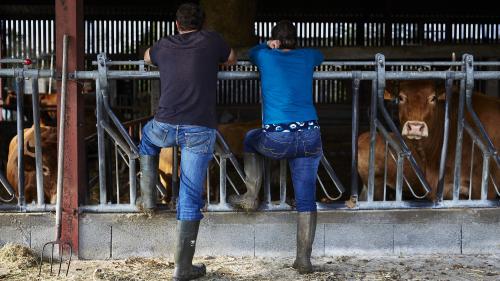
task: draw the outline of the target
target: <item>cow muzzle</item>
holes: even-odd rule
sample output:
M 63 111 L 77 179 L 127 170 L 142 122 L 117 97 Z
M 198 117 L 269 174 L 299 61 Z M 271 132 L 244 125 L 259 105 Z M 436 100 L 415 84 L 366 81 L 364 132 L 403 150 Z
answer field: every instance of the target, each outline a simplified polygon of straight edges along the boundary
M 425 122 L 417 121 L 406 121 L 404 125 L 402 131 L 402 135 L 408 138 L 409 139 L 413 139 L 418 140 L 428 136 L 428 127 L 426 123 Z

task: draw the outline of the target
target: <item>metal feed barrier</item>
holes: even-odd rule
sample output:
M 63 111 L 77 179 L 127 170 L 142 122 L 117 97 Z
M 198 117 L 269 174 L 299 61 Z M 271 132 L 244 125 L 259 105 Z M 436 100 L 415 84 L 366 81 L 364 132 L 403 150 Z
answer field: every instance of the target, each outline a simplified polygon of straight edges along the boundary
M 15 78 L 16 102 L 17 142 L 18 140 L 17 154 L 18 158 L 17 167 L 18 184 L 17 205 L 7 204 L 0 204 L 0 210 L 4 210 L 11 211 L 15 210 L 24 211 L 50 211 L 55 209 L 55 205 L 49 205 L 44 203 L 43 180 L 42 155 L 40 120 L 40 112 L 38 82 L 38 78 L 50 78 L 54 76 L 54 72 L 50 70 L 30 69 L 18 66 L 8 69 L 0 69 L 0 77 Z M 36 187 L 37 200 L 35 204 L 26 204 L 25 199 L 24 185 L 25 181 L 24 168 L 24 144 L 24 106 L 24 84 L 26 79 L 30 79 L 32 86 L 32 99 L 35 151 Z M 4 188 L 10 196 L 8 199 L 0 198 L 1 202 L 6 203 L 11 202 L 15 199 L 16 195 L 12 187 L 5 177 L 2 170 L 0 172 L 0 188 Z M 25 59 L 0 59 L 0 64 L 25 64 Z
M 500 207 L 500 200 L 487 198 L 488 192 L 492 187 L 499 196 L 499 179 L 494 179 L 493 169 L 500 169 L 500 159 L 497 151 L 472 107 L 472 93 L 474 86 L 474 80 L 500 80 L 500 71 L 483 71 L 474 69 L 475 66 L 500 66 L 500 62 L 474 62 L 472 55 L 464 55 L 461 62 L 385 62 L 385 57 L 381 54 L 377 54 L 374 61 L 334 62 L 326 62 L 322 65 L 332 67 L 326 71 L 316 71 L 313 78 L 317 80 L 352 80 L 352 134 L 351 186 L 349 204 L 339 200 L 345 189 L 325 157 L 320 162 L 336 188 L 336 196 L 331 196 L 326 190 L 324 180 L 317 178 L 325 194 L 333 203 L 318 203 L 319 209 L 380 209 L 403 208 Z M 159 79 L 159 71 L 147 71 L 143 61 L 107 61 L 105 54 L 99 54 L 96 64 L 98 69 L 94 71 L 78 71 L 69 74 L 70 79 L 82 80 L 92 80 L 96 81 L 97 121 L 100 201 L 98 205 L 79 206 L 82 212 L 135 212 L 139 210 L 135 206 L 137 182 L 136 160 L 138 156 L 137 147 L 124 126 L 110 108 L 108 92 L 108 80 L 125 79 Z M 437 200 L 433 202 L 424 200 L 403 200 L 403 188 L 408 188 L 415 199 L 421 199 L 430 193 L 432 188 L 386 108 L 384 101 L 384 92 L 387 80 L 425 80 L 423 79 L 445 80 L 447 98 L 445 107 L 444 138 L 441 153 L 437 191 Z M 369 171 L 366 202 L 358 200 L 359 188 L 357 169 L 360 83 L 364 79 L 372 82 L 370 113 L 370 136 Z M 464 131 L 472 140 L 472 148 L 477 147 L 483 156 L 481 191 L 480 199 L 460 199 L 460 188 L 462 147 Z M 219 168 L 218 202 L 210 201 L 211 187 L 207 186 L 207 211 L 232 211 L 232 207 L 226 202 L 226 182 L 238 192 L 234 179 L 229 177 L 227 171 L 227 159 L 235 170 L 239 181 L 244 181 L 244 175 L 238 162 L 228 148 L 220 134 L 217 139 L 220 148 L 214 155 Z M 129 170 L 129 203 L 109 203 L 106 177 L 110 175 L 105 162 L 111 159 L 106 156 L 109 151 L 105 144 L 105 135 L 111 139 L 115 150 L 115 168 L 119 159 L 123 159 Z M 385 145 L 385 171 L 389 161 L 394 161 L 397 167 L 396 176 L 395 200 L 390 201 L 385 199 L 387 184 L 384 180 L 384 201 L 374 201 L 375 185 L 375 144 L 377 133 L 383 138 Z M 457 131 L 454 170 L 453 199 L 443 201 L 443 194 L 446 158 L 448 154 L 448 142 L 453 136 L 449 136 L 450 118 L 449 102 L 452 92 L 452 85 L 455 80 L 460 82 Z M 286 201 L 286 161 L 280 161 L 280 184 L 279 201 L 273 202 L 271 198 L 271 171 L 267 160 L 264 178 L 264 200 L 259 210 L 287 210 L 292 209 Z M 220 71 L 217 77 L 221 80 L 234 80 L 259 79 L 259 73 L 255 71 Z M 426 193 L 416 195 L 415 187 L 410 185 L 403 170 L 406 161 Z M 425 70 L 387 70 L 388 67 L 400 68 L 409 67 L 445 67 L 450 69 L 445 71 Z M 139 70 L 110 70 L 109 67 L 119 65 L 137 65 Z M 362 67 L 362 70 L 335 70 L 343 66 Z M 174 198 L 178 183 L 177 172 L 173 176 Z M 174 148 L 173 170 L 177 171 L 177 152 Z M 468 124 L 464 118 L 466 110 L 472 118 L 473 124 Z M 168 192 L 159 185 L 159 191 L 163 196 Z M 242 67 L 250 65 L 246 62 L 239 62 Z M 117 195 L 120 186 L 117 178 Z M 0 70 L 0 74 L 4 75 L 4 70 Z M 118 169 L 114 174 L 118 176 Z

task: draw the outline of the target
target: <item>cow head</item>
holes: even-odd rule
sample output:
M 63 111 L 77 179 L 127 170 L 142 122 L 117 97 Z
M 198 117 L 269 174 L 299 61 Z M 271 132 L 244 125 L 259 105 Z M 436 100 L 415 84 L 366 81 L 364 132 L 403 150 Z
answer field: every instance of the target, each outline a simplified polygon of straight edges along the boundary
M 440 115 L 440 109 L 439 102 L 445 98 L 442 90 L 437 90 L 442 88 L 438 87 L 434 81 L 428 81 L 416 80 L 414 81 L 402 81 L 397 88 L 396 94 L 392 94 L 389 86 L 385 93 L 385 99 L 390 99 L 397 98 L 398 102 L 399 115 L 399 119 L 402 125 L 402 136 L 412 140 L 419 140 L 431 137 L 431 133 L 436 125 Z

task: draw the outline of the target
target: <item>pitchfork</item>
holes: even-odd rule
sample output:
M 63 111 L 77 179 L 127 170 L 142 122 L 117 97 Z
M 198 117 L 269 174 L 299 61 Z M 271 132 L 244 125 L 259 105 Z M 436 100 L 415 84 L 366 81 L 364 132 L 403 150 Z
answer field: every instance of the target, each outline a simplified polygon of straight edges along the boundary
M 41 253 L 39 271 L 39 277 L 41 274 L 43 259 L 43 254 L 46 246 L 52 245 L 50 260 L 50 274 L 52 275 L 54 248 L 58 244 L 59 264 L 58 277 L 61 271 L 63 253 L 65 246 L 69 251 L 69 256 L 68 265 L 66 271 L 66 276 L 68 275 L 72 253 L 72 245 L 68 242 L 61 241 L 61 222 L 63 185 L 63 172 L 64 140 L 66 96 L 67 72 L 67 60 L 68 36 L 65 34 L 63 38 L 63 56 L 61 93 L 60 104 L 60 115 L 58 143 L 58 157 L 57 161 L 58 166 L 57 173 L 57 190 L 56 213 L 56 240 L 44 244 Z

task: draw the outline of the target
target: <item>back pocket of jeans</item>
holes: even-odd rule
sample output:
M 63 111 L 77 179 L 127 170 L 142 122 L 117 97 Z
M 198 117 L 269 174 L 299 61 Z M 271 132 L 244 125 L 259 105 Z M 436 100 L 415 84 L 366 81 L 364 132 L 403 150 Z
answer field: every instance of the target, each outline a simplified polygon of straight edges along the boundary
M 303 143 L 304 148 L 304 152 L 306 157 L 311 156 L 318 156 L 322 154 L 322 146 L 321 137 L 316 137 L 318 138 L 307 139 L 303 139 L 302 143 Z
M 186 143 L 186 148 L 191 151 L 195 153 L 207 153 L 211 152 L 211 148 L 212 140 L 215 136 L 214 132 L 210 130 L 211 131 L 207 130 L 207 131 L 189 133 L 187 132 L 185 133 Z

